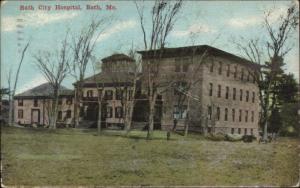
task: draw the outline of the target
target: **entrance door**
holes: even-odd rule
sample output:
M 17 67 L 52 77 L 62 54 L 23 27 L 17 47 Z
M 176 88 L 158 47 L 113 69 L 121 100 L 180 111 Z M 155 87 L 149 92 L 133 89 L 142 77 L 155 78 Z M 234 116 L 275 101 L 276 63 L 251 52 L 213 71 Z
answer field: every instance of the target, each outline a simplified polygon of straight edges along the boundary
M 38 109 L 32 109 L 31 114 L 31 123 L 33 124 L 34 123 L 39 124 L 40 122 L 40 110 Z

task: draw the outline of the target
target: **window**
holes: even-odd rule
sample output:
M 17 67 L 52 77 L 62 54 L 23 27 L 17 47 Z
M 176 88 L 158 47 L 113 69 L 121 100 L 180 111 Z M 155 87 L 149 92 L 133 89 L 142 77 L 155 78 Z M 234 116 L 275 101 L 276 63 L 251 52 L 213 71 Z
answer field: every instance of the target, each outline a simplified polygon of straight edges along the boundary
M 235 119 L 235 109 L 232 109 L 232 120 L 234 123 Z
M 246 102 L 250 101 L 249 100 L 249 91 L 246 91 Z
M 21 119 L 23 118 L 23 110 L 19 109 L 21 110 L 18 110 L 18 118 Z
M 62 98 L 59 98 L 58 101 L 58 105 L 62 105 Z
M 112 118 L 113 116 L 113 111 L 112 107 L 108 106 L 107 105 L 106 116 L 108 118 Z
M 247 81 L 249 82 L 250 80 L 250 72 L 248 71 Z
M 241 72 L 241 79 L 243 82 L 244 76 L 244 69 L 242 67 Z
M 244 100 L 243 99 L 243 91 L 244 90 L 240 89 L 240 101 Z
M 231 134 L 234 134 L 234 128 L 231 128 Z
M 239 110 L 239 122 L 243 121 L 242 120 L 242 110 Z
M 220 99 L 221 95 L 221 85 L 218 85 L 218 96 Z
M 57 118 L 58 120 L 62 120 L 62 111 L 58 111 L 58 117 Z
M 220 76 L 222 73 L 222 62 L 219 62 L 219 67 L 218 72 Z
M 256 102 L 255 101 L 255 92 L 252 92 L 252 103 Z
M 251 129 L 251 135 L 253 135 L 253 129 Z
M 122 100 L 123 95 L 123 91 L 120 89 L 116 89 L 116 99 L 118 100 Z
M 233 88 L 233 100 L 236 100 L 236 88 Z
M 72 98 L 70 96 L 68 99 L 67 97 L 66 103 L 69 105 L 73 104 L 72 103 Z
M 244 135 L 247 135 L 247 128 L 245 128 L 244 131 Z
M 108 100 L 112 100 L 113 98 L 113 91 L 111 90 L 106 90 L 105 93 L 105 99 Z
M 71 118 L 71 110 L 67 110 L 66 113 L 66 118 Z
M 210 68 L 210 69 L 211 74 L 214 70 L 214 63 L 211 63 Z
M 88 90 L 87 93 L 87 97 L 93 97 L 93 90 Z
M 176 119 L 185 119 L 187 114 L 186 115 L 187 111 L 187 107 L 186 105 L 182 105 L 178 106 L 179 105 L 174 105 L 173 113 L 173 117 Z
M 229 109 L 225 108 L 225 113 L 224 120 L 227 121 L 228 121 L 228 110 Z
M 245 122 L 248 122 L 248 110 L 246 110 L 245 113 Z
M 235 66 L 234 69 L 234 78 L 237 78 L 237 66 Z
M 188 60 L 187 58 L 183 59 L 175 59 L 175 72 L 187 72 L 188 70 L 189 65 L 188 62 L 187 64 Z
M 178 82 L 175 84 L 174 91 L 174 95 L 180 95 L 187 90 L 187 82 Z
M 19 99 L 18 102 L 18 106 L 23 106 L 23 99 Z
M 238 134 L 241 134 L 241 128 L 238 128 Z
M 228 63 L 227 68 L 227 77 L 231 76 L 230 75 L 230 65 Z
M 116 118 L 122 118 L 123 116 L 123 112 L 122 107 L 116 107 L 115 110 L 116 114 L 115 115 Z
M 254 111 L 251 111 L 251 122 L 254 122 Z
M 212 83 L 208 84 L 210 85 L 209 88 L 209 96 L 212 96 L 213 92 L 213 84 Z
M 36 99 L 34 99 L 34 107 L 38 107 L 38 100 Z
M 212 114 L 212 110 L 211 106 L 208 106 L 208 119 L 211 120 Z
M 221 108 L 217 107 L 217 119 L 219 122 L 220 118 L 220 109 Z
M 229 97 L 229 87 L 227 85 L 226 90 L 226 99 L 230 98 Z

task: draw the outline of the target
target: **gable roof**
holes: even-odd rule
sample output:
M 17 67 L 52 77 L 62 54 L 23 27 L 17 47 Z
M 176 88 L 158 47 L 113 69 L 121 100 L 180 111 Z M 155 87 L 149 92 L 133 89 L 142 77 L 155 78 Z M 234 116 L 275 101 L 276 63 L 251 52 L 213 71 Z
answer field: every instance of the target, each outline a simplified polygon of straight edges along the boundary
M 252 68 L 258 68 L 261 66 L 260 65 L 250 61 L 246 59 L 230 53 L 208 45 L 197 45 L 195 46 L 191 46 L 172 48 L 166 48 L 154 50 L 142 51 L 138 51 L 142 56 L 143 59 L 151 59 L 156 57 L 165 58 L 180 57 L 192 55 L 197 55 L 202 54 L 206 52 L 207 54 L 226 58 L 240 64 L 248 66 Z
M 34 98 L 38 97 L 43 98 L 48 98 L 52 95 L 53 91 L 51 84 L 48 82 L 43 84 L 42 84 L 26 91 L 16 95 L 15 96 L 14 98 L 18 99 L 19 98 Z M 74 95 L 73 90 L 67 89 L 66 87 L 62 86 L 61 86 L 59 90 L 60 90 L 60 96 L 72 96 Z
M 117 54 L 114 54 L 110 56 L 104 58 L 103 57 L 102 62 L 106 63 L 104 62 L 111 61 L 125 60 L 127 61 L 134 62 L 134 59 L 126 55 L 121 53 L 122 54 L 115 53 Z

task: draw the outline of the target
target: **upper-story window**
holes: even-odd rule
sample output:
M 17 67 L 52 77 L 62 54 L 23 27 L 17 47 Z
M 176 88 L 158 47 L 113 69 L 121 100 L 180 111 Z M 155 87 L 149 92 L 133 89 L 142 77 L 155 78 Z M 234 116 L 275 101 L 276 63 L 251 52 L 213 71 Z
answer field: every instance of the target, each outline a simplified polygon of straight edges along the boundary
M 255 101 L 255 92 L 252 92 L 252 103 L 256 102 Z
M 105 93 L 105 99 L 108 100 L 112 100 L 113 98 L 113 91 L 111 90 L 106 90 Z
M 250 101 L 249 100 L 249 91 L 246 91 L 246 102 Z
M 188 85 L 187 86 L 187 82 L 177 82 L 174 86 L 174 95 L 180 95 L 184 93 L 187 89 Z
M 222 65 L 223 67 L 222 62 L 219 62 L 219 67 L 218 72 L 220 76 L 222 73 Z
M 225 96 L 227 100 L 229 97 L 229 87 L 227 85 L 226 90 L 226 95 Z
M 250 79 L 251 73 L 248 71 L 247 80 L 249 83 Z
M 243 121 L 242 120 L 242 110 L 239 110 L 239 122 Z
M 240 89 L 240 101 L 244 100 L 243 99 L 243 91 L 244 90 Z
M 235 109 L 232 109 L 232 120 L 234 123 L 235 119 Z
M 233 88 L 233 100 L 236 100 L 236 88 Z
M 59 98 L 58 101 L 58 105 L 62 105 L 62 98 Z
M 220 107 L 217 107 L 217 115 L 216 113 L 217 117 L 218 122 L 220 119 Z
M 237 66 L 235 66 L 234 69 L 234 78 L 237 78 Z
M 227 73 L 226 74 L 228 78 L 230 75 L 230 64 L 227 64 Z
M 210 65 L 210 72 L 212 73 L 214 70 L 214 65 L 213 61 Z
M 246 110 L 245 113 L 245 122 L 248 122 L 248 110 Z
M 38 107 L 38 99 L 34 99 L 34 107 Z
M 224 119 L 226 121 L 228 121 L 228 110 L 229 109 L 225 108 L 225 112 Z
M 243 82 L 244 78 L 244 69 L 242 67 L 241 72 L 241 79 Z
M 73 101 L 72 98 L 73 97 L 69 97 L 68 99 L 67 97 L 66 104 L 71 105 Z
M 209 96 L 212 96 L 213 94 L 213 84 L 211 82 L 209 85 Z
M 254 111 L 251 111 L 251 122 L 254 122 Z
M 88 90 L 87 93 L 87 97 L 93 97 L 93 90 Z
M 220 99 L 221 95 L 221 85 L 218 85 L 218 96 Z
M 23 99 L 18 99 L 18 106 L 23 106 Z
M 116 99 L 118 100 L 122 100 L 123 95 L 123 91 L 121 89 L 117 89 L 116 92 Z
M 188 60 L 188 58 L 185 58 L 181 59 L 175 59 L 175 72 L 187 72 L 188 70 L 189 65 Z

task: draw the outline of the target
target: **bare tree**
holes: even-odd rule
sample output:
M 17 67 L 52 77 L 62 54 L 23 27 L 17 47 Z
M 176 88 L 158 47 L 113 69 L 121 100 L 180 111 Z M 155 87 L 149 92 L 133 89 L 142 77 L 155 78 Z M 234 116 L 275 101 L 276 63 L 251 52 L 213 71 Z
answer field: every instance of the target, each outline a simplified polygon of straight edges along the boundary
M 148 124 L 149 122 L 147 138 L 150 139 L 153 135 L 154 122 L 155 108 L 156 101 L 160 91 L 159 90 L 161 84 L 158 78 L 159 72 L 159 60 L 161 53 L 167 42 L 167 38 L 172 30 L 174 25 L 177 20 L 177 16 L 182 6 L 182 0 L 177 1 L 173 2 L 162 0 L 156 0 L 151 10 L 150 22 L 151 28 L 148 34 L 145 28 L 146 28 L 144 12 L 144 5 L 139 5 L 136 1 L 135 3 L 137 11 L 139 16 L 140 24 L 143 36 L 144 50 L 154 50 L 153 57 L 157 60 L 151 62 L 149 61 L 144 64 L 145 68 L 144 74 L 145 73 L 144 77 L 146 81 L 148 90 L 147 93 L 149 104 L 149 117 Z M 159 53 L 155 54 L 157 49 L 161 49 Z
M 83 81 L 85 77 L 86 69 L 89 63 L 97 41 L 101 35 L 104 31 L 108 24 L 110 19 L 105 17 L 97 21 L 92 20 L 90 24 L 82 29 L 78 36 L 73 36 L 73 41 L 71 45 L 72 50 L 73 58 L 69 67 L 71 71 L 72 76 L 76 79 L 75 92 L 75 101 L 74 105 L 75 117 L 75 127 L 79 126 L 79 116 L 80 102 L 82 98 Z
M 69 48 L 67 42 L 68 34 L 66 34 L 65 38 L 62 42 L 62 44 L 60 50 L 55 52 L 54 54 L 47 51 L 41 52 L 40 51 L 37 55 L 33 55 L 36 61 L 36 65 L 46 79 L 50 84 L 52 88 L 51 99 L 52 99 L 48 109 L 49 115 L 48 119 L 50 128 L 56 128 L 56 124 L 58 111 L 58 101 L 60 94 L 61 88 L 61 84 L 68 74 L 68 65 L 70 62 L 69 52 Z
M 293 46 L 288 43 L 288 41 L 293 33 L 297 28 L 299 24 L 299 11 L 297 8 L 297 4 L 292 4 L 287 10 L 286 15 L 280 15 L 277 22 L 273 23 L 271 17 L 274 13 L 272 10 L 265 13 L 264 21 L 263 25 L 266 30 L 267 38 L 266 36 L 266 41 L 262 41 L 258 38 L 254 38 L 249 40 L 242 38 L 242 42 L 233 41 L 237 47 L 248 59 L 254 63 L 261 65 L 261 70 L 254 73 L 253 72 L 253 76 L 257 83 L 258 83 L 260 95 L 260 103 L 262 111 L 260 119 L 260 124 L 263 125 L 263 140 L 266 141 L 268 134 L 268 122 L 272 111 L 276 103 L 276 98 L 272 92 L 272 88 L 273 88 L 283 72 L 282 67 L 284 64 L 284 58 L 292 48 Z
M 18 65 L 17 71 L 15 75 L 15 78 L 14 83 L 12 83 L 12 72 L 10 69 L 8 78 L 9 92 L 9 119 L 8 121 L 10 126 L 12 126 L 14 122 L 14 109 L 13 98 L 14 98 L 17 87 L 19 76 L 19 75 L 25 54 L 29 46 L 30 42 L 27 42 L 27 43 L 23 49 L 22 52 L 20 61 Z M 13 84 L 13 88 L 12 89 L 12 84 Z

